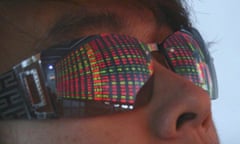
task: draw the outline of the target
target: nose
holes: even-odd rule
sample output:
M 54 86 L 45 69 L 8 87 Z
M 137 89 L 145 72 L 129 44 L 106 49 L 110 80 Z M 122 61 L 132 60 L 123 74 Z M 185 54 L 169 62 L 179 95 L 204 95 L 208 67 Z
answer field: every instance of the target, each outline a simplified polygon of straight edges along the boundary
M 154 74 L 152 98 L 149 107 L 151 110 L 151 128 L 158 137 L 165 138 L 174 138 L 185 135 L 190 135 L 195 132 L 199 133 L 199 132 L 203 133 L 207 131 L 212 123 L 210 105 L 210 99 L 207 92 L 196 86 L 189 81 L 182 77 L 175 74 L 164 68 L 158 63 L 154 61 Z

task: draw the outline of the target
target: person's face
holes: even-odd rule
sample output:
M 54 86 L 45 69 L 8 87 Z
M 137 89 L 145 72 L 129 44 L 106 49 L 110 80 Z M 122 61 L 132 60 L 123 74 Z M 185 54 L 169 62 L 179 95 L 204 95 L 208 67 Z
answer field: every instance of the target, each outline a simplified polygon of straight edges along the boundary
M 112 143 L 127 144 L 152 144 L 156 143 L 165 144 L 209 144 L 218 143 L 216 132 L 212 119 L 210 101 L 208 94 L 203 90 L 184 78 L 177 75 L 164 67 L 156 61 L 154 61 L 154 74 L 149 86 L 144 87 L 140 95 L 152 96 L 150 103 L 143 107 L 130 112 L 92 118 L 76 119 L 62 119 L 47 121 L 17 121 L 9 122 L 15 129 L 15 137 L 19 143 L 30 143 L 34 144 L 43 143 L 59 144 L 63 143 L 100 144 Z M 106 33 L 113 33 L 126 34 L 137 38 L 145 43 L 160 42 L 173 32 L 166 24 L 158 24 L 153 14 L 149 9 L 139 6 L 133 7 L 134 4 L 130 4 L 122 2 L 108 1 L 101 1 L 81 2 L 76 0 L 75 2 L 40 1 L 38 2 L 16 2 L 17 4 L 10 2 L 1 9 L 0 14 L 3 20 L 0 24 L 0 43 L 2 52 L 0 53 L 1 59 L 0 71 L 6 71 L 9 67 L 22 59 L 57 43 L 93 34 Z M 8 65 L 3 61 L 9 61 Z

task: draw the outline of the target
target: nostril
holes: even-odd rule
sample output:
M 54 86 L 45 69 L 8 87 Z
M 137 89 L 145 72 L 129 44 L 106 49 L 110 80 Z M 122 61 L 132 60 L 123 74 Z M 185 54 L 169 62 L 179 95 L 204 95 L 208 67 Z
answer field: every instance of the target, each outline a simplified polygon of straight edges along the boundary
M 178 129 L 185 123 L 195 119 L 197 116 L 197 114 L 189 112 L 188 113 L 184 113 L 178 117 L 176 125 L 177 130 Z

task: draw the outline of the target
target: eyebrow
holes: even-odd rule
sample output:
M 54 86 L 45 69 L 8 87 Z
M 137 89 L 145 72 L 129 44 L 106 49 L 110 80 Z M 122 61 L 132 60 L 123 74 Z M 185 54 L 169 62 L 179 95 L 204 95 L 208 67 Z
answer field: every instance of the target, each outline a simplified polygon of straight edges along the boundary
M 110 12 L 97 12 L 93 13 L 85 12 L 82 13 L 78 12 L 77 14 L 75 13 L 66 14 L 64 15 L 58 20 L 56 22 L 49 31 L 48 36 L 48 37 L 53 38 L 58 38 L 58 36 L 62 36 L 64 34 L 68 34 L 72 32 L 77 31 L 87 32 L 88 29 L 92 30 L 93 29 L 103 28 L 107 28 L 111 30 L 118 30 L 122 27 L 122 23 L 120 17 L 114 13 Z

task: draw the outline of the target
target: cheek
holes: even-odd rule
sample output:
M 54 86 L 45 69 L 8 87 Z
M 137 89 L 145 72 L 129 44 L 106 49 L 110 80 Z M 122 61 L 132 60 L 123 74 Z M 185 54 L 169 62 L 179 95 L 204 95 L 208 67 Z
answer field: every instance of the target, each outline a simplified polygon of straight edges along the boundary
M 112 143 L 137 143 L 141 144 L 144 140 L 147 144 L 146 137 L 148 134 L 148 130 L 146 126 L 146 116 L 143 110 L 138 110 L 136 111 L 125 113 L 118 114 L 106 117 L 99 117 L 96 119 L 92 119 L 83 125 L 87 128 L 84 135 L 81 135 L 85 143 L 97 143 L 101 144 Z M 141 137 L 141 142 L 140 140 Z

